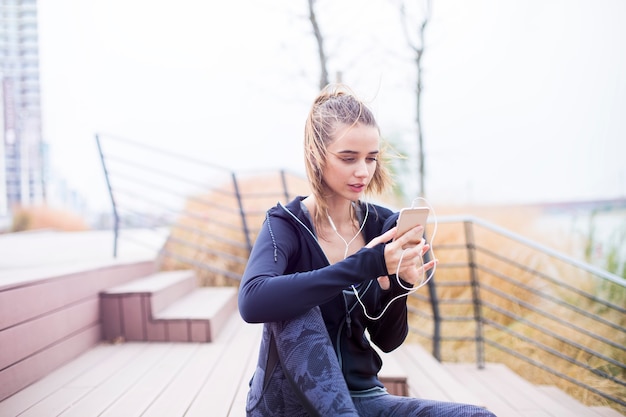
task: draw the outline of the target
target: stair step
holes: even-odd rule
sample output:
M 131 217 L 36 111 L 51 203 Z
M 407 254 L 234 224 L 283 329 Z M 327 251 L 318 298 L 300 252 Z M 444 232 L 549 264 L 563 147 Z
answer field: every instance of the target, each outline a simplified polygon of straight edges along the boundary
M 539 385 L 536 389 L 544 393 L 552 399 L 559 402 L 563 406 L 567 408 L 573 414 L 571 415 L 582 416 L 599 417 L 603 415 L 591 407 L 589 407 L 568 394 L 557 387 L 553 386 Z
M 625 416 L 614 409 L 608 406 L 592 406 L 588 408 L 590 408 L 600 416 L 603 417 L 623 417 Z
M 376 345 L 371 344 L 378 353 L 382 360 L 383 364 L 378 376 L 380 381 L 385 387 L 388 392 L 393 395 L 404 396 L 408 396 L 410 395 L 408 383 L 408 370 L 400 364 L 398 355 L 393 352 L 389 353 L 382 352 Z
M 102 293 L 105 297 L 110 296 L 114 297 L 122 295 L 129 296 L 133 294 L 138 295 L 147 295 L 151 297 L 152 314 L 159 312 L 184 295 L 192 291 L 198 285 L 194 271 L 188 270 L 177 270 L 175 271 L 164 271 L 155 273 L 143 278 L 138 279 L 125 284 L 108 289 Z
M 573 415 L 580 417 L 601 417 L 602 413 L 592 407 L 587 407 L 556 387 L 534 385 L 511 370 L 506 365 L 495 363 L 487 363 L 484 369 L 476 369 L 476 365 L 460 364 L 453 363 L 444 365 L 455 374 L 459 381 L 479 395 L 488 395 L 487 399 L 490 404 L 490 409 L 497 415 L 525 416 L 532 415 L 566 416 Z
M 211 342 L 223 328 L 233 314 L 237 309 L 237 290 L 232 287 L 202 287 L 195 290 L 156 315 L 154 316 L 154 322 L 167 322 L 168 341 L 191 342 Z
M 448 370 L 420 345 L 408 343 L 401 346 L 397 349 L 383 357 L 383 375 L 387 378 L 394 374 L 397 378 L 406 377 L 408 395 L 442 401 L 449 401 L 484 406 L 484 402 L 477 396 L 460 383 L 456 379 Z M 388 361 L 387 366 L 384 361 Z
M 223 305 L 231 301 L 236 294 L 236 289 L 232 287 L 204 287 L 196 289 L 192 292 L 171 305 L 159 313 L 155 315 L 155 319 L 198 319 L 209 318 L 219 313 Z
M 143 278 L 103 291 L 100 295 L 103 336 L 105 340 L 195 342 L 211 342 L 222 328 L 227 317 L 231 315 L 236 308 L 236 288 L 198 288 L 195 274 L 192 270 L 159 272 Z

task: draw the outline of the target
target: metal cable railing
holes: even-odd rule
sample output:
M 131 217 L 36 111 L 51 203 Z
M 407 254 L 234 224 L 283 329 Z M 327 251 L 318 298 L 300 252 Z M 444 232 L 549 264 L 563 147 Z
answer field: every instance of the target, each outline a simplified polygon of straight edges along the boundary
M 412 295 L 409 310 L 413 319 L 411 326 L 412 333 L 425 344 L 432 344 L 433 354 L 441 361 L 456 361 L 474 355 L 479 369 L 487 362 L 503 362 L 526 378 L 539 384 L 555 384 L 578 397 L 626 410 L 626 310 L 623 304 L 612 300 L 626 300 L 626 279 L 579 261 L 497 226 L 472 217 L 439 218 L 439 223 L 456 228 L 457 241 L 436 246 L 440 263 L 430 292 Z M 431 304 L 434 299 L 439 308 L 433 315 Z
M 412 339 L 432 346 L 433 355 L 441 361 L 475 360 L 479 368 L 487 362 L 501 362 L 535 383 L 557 385 L 576 397 L 626 410 L 626 279 L 571 258 L 507 230 L 473 217 L 438 218 L 439 227 L 452 227 L 454 238 L 435 244 L 439 261 L 435 278 L 428 283 L 427 291 L 413 292 L 408 303 Z M 304 178 L 282 172 L 242 175 L 204 161 L 109 135 L 97 135 L 97 140 L 112 205 L 112 226 L 115 232 L 114 255 L 123 239 L 142 239 L 145 246 L 158 244 L 159 264 L 162 269 L 195 269 L 203 285 L 236 285 L 243 272 L 251 246 L 269 207 L 309 191 Z M 129 147 L 142 149 L 143 158 L 136 162 L 127 157 Z M 124 234 L 137 228 L 154 232 L 155 239 L 148 233 Z
M 96 138 L 111 200 L 114 235 L 113 253 L 116 257 L 121 238 L 126 238 L 124 232 L 134 228 L 155 231 L 154 240 L 147 234 L 138 235 L 147 239 L 139 242 L 136 234 L 128 233 L 129 239 L 135 239 L 133 243 L 151 249 L 155 244 L 163 246 L 155 248 L 159 254 L 159 264 L 162 269 L 195 269 L 204 284 L 236 284 L 244 269 L 251 246 L 267 208 L 280 200 L 287 201 L 301 186 L 293 184 L 304 183 L 300 178 L 283 172 L 236 174 L 230 170 L 203 160 L 111 135 L 98 134 Z M 256 182 L 259 178 L 268 181 L 273 185 L 260 188 Z M 142 159 L 136 161 L 127 156 L 141 150 Z M 161 236 L 166 228 L 166 237 Z

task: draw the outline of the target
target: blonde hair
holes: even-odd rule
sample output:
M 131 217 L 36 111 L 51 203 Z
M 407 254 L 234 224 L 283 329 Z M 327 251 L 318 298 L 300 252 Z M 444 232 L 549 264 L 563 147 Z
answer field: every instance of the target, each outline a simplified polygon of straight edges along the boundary
M 305 123 L 304 142 L 305 163 L 307 175 L 317 208 L 314 220 L 317 226 L 327 211 L 326 197 L 328 190 L 323 180 L 323 172 L 326 165 L 327 153 L 327 147 L 335 140 L 333 136 L 339 124 L 353 126 L 360 124 L 379 128 L 371 110 L 346 87 L 342 85 L 330 85 L 321 91 L 313 103 Z M 374 174 L 372 179 L 365 190 L 366 193 L 382 193 L 392 182 L 390 173 L 387 168 L 384 150 L 380 149 Z

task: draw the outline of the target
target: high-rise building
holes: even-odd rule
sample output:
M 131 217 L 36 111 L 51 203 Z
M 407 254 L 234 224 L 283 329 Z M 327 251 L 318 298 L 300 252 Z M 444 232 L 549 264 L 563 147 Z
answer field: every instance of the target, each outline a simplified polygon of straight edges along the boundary
M 2 113 L 0 148 L 0 216 L 11 212 L 12 207 L 35 205 L 45 202 L 44 151 L 42 136 L 39 70 L 39 59 L 37 5 L 37 0 L 0 0 L 0 105 Z

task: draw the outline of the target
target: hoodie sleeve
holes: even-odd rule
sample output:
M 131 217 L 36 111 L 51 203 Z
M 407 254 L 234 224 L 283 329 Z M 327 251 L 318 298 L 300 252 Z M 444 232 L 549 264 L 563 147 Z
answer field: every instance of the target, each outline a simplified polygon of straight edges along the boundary
M 310 271 L 287 273 L 288 267 L 295 257 L 306 256 L 300 252 L 298 231 L 281 218 L 272 218 L 272 228 L 265 222 L 258 235 L 247 264 L 240 286 L 238 300 L 240 314 L 245 321 L 252 323 L 270 322 L 289 319 L 302 314 L 312 308 L 329 301 L 343 289 L 355 284 L 387 274 L 384 258 L 384 245 L 379 245 L 373 248 L 364 248 L 340 262 Z

